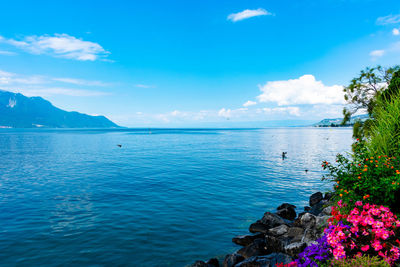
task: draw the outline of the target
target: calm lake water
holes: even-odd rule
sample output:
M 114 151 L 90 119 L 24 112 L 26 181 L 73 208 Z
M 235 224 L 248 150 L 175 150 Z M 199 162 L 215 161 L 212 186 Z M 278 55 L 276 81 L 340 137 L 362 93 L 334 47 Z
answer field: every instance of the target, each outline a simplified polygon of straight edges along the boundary
M 315 191 L 326 189 L 330 186 L 321 180 L 321 160 L 332 161 L 337 153 L 350 151 L 352 129 L 281 128 L 277 129 L 208 130 L 125 130 L 24 130 L 0 129 L 0 265 L 5 266 L 184 266 L 198 260 L 224 255 L 238 249 L 231 241 L 232 236 L 247 233 L 248 226 L 263 215 L 264 211 L 272 211 L 282 202 L 294 203 L 300 209 L 308 203 L 308 196 Z M 287 159 L 282 162 L 281 151 L 287 151 Z

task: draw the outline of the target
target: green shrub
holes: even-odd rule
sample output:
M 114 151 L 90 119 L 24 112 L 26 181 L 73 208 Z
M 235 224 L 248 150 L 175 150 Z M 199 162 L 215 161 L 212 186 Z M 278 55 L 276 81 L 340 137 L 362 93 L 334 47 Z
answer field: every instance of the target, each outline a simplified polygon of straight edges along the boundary
M 382 99 L 379 101 L 379 105 L 375 108 L 374 113 L 374 120 L 370 130 L 370 135 L 366 143 L 367 148 L 370 154 L 377 154 L 398 157 L 400 156 L 400 96 L 393 96 L 390 101 L 386 101 Z
M 352 259 L 336 260 L 332 260 L 329 266 L 336 267 L 390 267 L 390 266 L 386 261 L 382 260 L 377 257 L 361 256 L 362 257 L 357 257 Z
M 354 143 L 355 154 L 351 160 L 339 154 L 336 160 L 337 164 L 334 165 L 327 162 L 323 162 L 322 167 L 330 173 L 322 178 L 336 182 L 334 192 L 336 200 L 341 200 L 348 203 L 353 203 L 359 200 L 392 207 L 396 200 L 396 194 L 400 188 L 400 161 L 395 157 L 390 157 L 386 155 L 381 155 L 371 156 L 365 148 L 363 141 L 358 141 Z

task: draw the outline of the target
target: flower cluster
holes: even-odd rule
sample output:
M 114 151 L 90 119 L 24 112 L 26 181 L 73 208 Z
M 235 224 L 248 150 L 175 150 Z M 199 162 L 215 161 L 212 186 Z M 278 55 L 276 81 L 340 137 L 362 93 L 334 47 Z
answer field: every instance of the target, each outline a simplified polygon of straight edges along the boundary
M 400 190 L 400 161 L 395 157 L 390 157 L 386 155 L 381 155 L 367 156 L 364 154 L 358 154 L 352 161 L 341 155 L 337 155 L 336 166 L 325 161 L 322 163 L 322 167 L 330 173 L 323 178 L 333 180 L 335 184 L 334 188 L 337 199 L 342 199 L 347 202 L 360 200 L 367 201 L 377 204 L 389 206 L 394 208 L 396 192 Z
M 364 255 L 378 256 L 382 258 L 391 265 L 400 258 L 400 250 L 398 246 L 400 241 L 395 240 L 395 231 L 400 227 L 400 222 L 394 214 L 387 207 L 374 205 L 368 203 L 364 204 L 360 201 L 357 201 L 354 208 L 347 214 L 341 214 L 339 210 L 335 209 L 334 214 L 329 223 L 329 228 L 325 230 L 327 242 L 332 249 L 333 256 L 336 260 L 341 259 Z M 342 202 L 337 204 L 339 207 L 343 206 Z
M 324 235 L 316 241 L 316 244 L 313 244 L 307 247 L 303 252 L 299 254 L 299 258 L 295 261 L 298 267 L 316 266 L 320 266 L 322 264 L 320 263 L 325 263 L 331 258 L 330 247 L 327 242 L 327 237 L 328 236 Z

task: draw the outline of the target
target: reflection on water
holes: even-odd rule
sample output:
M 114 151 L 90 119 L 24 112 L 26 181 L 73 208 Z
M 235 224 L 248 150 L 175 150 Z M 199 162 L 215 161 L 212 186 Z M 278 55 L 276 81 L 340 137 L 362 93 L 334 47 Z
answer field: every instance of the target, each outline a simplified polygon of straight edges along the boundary
M 228 253 L 237 248 L 230 241 L 234 235 L 246 233 L 250 223 L 262 216 L 265 211 L 274 209 L 282 202 L 295 203 L 300 210 L 307 202 L 307 196 L 314 192 L 329 187 L 320 180 L 322 174 L 320 166 L 322 160 L 332 161 L 337 153 L 348 151 L 351 143 L 351 129 L 282 128 L 278 129 L 233 130 L 209 129 L 177 129 L 171 130 L 151 129 L 131 130 L 127 129 L 103 130 L 29 130 L 0 129 L 0 265 L 26 265 L 31 266 L 82 265 L 183 266 L 197 259 L 204 259 Z M 288 152 L 285 160 L 280 156 L 284 150 Z

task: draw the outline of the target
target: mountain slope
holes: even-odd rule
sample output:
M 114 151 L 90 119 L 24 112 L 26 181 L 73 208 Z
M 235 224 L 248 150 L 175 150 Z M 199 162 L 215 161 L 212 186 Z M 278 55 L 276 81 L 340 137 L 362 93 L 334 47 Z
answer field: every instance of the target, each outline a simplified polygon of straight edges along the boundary
M 120 127 L 103 116 L 92 116 L 76 112 L 68 112 L 55 107 L 48 101 L 40 97 L 27 97 L 21 94 L 4 91 L 0 90 L 0 126 L 16 128 L 33 128 L 40 127 L 63 128 L 113 128 Z
M 368 114 L 364 114 L 362 115 L 352 116 L 349 122 L 344 125 L 341 125 L 343 118 L 328 119 L 324 119 L 317 123 L 312 126 L 316 127 L 348 127 L 354 125 L 355 122 L 359 120 L 362 121 L 364 121 L 369 118 L 369 115 Z

